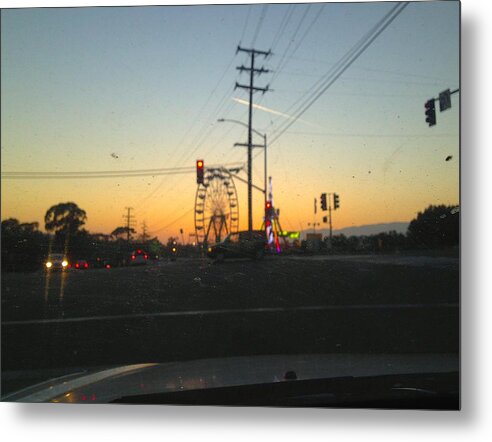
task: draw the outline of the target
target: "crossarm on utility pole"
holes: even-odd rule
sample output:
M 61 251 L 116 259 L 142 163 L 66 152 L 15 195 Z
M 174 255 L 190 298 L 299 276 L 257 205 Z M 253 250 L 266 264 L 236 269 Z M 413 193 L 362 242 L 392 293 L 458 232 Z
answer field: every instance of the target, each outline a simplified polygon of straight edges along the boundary
M 236 82 L 235 88 L 240 88 L 247 89 L 253 91 L 257 91 L 266 92 L 269 90 L 269 86 L 262 88 L 252 86 L 248 86 L 242 85 Z
M 237 147 L 248 147 L 250 146 L 246 143 L 234 143 L 234 146 Z M 252 144 L 251 147 L 254 148 L 264 148 L 264 145 L 262 144 Z

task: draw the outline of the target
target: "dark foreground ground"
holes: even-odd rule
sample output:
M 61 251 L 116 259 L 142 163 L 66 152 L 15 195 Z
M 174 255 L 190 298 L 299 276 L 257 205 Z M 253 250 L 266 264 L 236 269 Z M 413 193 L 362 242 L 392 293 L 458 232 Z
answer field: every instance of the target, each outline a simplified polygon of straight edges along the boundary
M 245 355 L 315 353 L 457 353 L 459 349 L 459 268 L 457 258 L 372 256 L 356 257 L 314 257 L 269 257 L 259 262 L 237 260 L 218 264 L 198 259 L 155 263 L 142 267 L 88 270 L 47 275 L 43 272 L 2 274 L 2 394 L 80 368 L 147 362 L 158 362 Z

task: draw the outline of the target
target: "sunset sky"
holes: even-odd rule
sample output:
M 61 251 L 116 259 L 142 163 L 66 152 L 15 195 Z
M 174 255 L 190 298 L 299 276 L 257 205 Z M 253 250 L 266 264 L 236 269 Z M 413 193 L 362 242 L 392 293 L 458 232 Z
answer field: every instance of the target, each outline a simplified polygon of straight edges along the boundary
M 236 81 L 245 85 L 249 77 L 235 68 L 248 62 L 246 54 L 236 54 L 236 45 L 274 51 L 271 57 L 256 64 L 273 71 L 254 78 L 257 86 L 274 90 L 263 95 L 255 94 L 254 128 L 272 141 L 268 146 L 269 175 L 273 177 L 274 199 L 284 230 L 304 230 L 313 219 L 313 198 L 326 191 L 339 193 L 342 207 L 334 215 L 334 228 L 409 220 L 430 204 L 459 204 L 459 94 L 452 95 L 452 108 L 440 114 L 436 101 L 437 125 L 429 128 L 425 122 L 424 102 L 446 89 L 459 88 L 459 2 L 411 2 L 395 20 L 311 107 L 281 135 L 278 130 L 296 114 L 296 104 L 395 4 L 390 3 L 246 5 L 220 6 L 21 9 L 1 10 L 1 172 L 121 171 L 192 166 L 199 157 L 207 164 L 245 163 L 246 149 L 232 144 L 247 141 L 247 130 L 238 124 L 216 121 L 221 118 L 247 121 L 247 92 L 234 88 Z M 164 241 L 183 227 L 186 236 L 195 230 L 192 221 L 197 179 L 193 173 L 176 175 L 83 179 L 2 179 L 1 201 L 2 219 L 14 217 L 23 222 L 42 221 L 47 208 L 60 202 L 73 201 L 88 213 L 87 230 L 107 233 L 124 224 L 125 207 L 133 206 L 139 232 L 144 219 L 150 233 Z M 238 180 L 241 228 L 247 228 L 246 186 Z M 263 156 L 255 150 L 254 183 L 263 186 Z M 263 210 L 263 195 L 255 191 L 254 224 L 259 228 Z

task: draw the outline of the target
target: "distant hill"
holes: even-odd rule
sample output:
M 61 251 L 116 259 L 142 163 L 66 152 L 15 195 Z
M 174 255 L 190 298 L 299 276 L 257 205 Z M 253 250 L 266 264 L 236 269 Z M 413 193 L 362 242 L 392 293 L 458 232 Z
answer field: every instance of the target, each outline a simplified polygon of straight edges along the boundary
M 390 223 L 386 223 L 357 226 L 342 228 L 344 229 L 333 230 L 333 235 L 344 234 L 345 236 L 349 236 L 372 235 L 385 232 L 394 231 L 405 234 L 408 228 L 409 222 L 394 222 Z M 317 229 L 316 232 L 318 233 L 322 233 L 323 237 L 329 235 L 329 229 Z M 305 236 L 305 233 L 311 233 L 312 229 L 310 230 L 305 230 L 303 236 Z

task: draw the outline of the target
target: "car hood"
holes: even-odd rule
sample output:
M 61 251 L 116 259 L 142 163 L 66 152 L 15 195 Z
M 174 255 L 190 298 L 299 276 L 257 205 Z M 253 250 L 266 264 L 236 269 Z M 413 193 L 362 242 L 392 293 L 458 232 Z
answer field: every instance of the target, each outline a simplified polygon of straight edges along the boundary
M 360 377 L 426 373 L 444 373 L 457 372 L 459 368 L 459 358 L 457 354 L 372 355 L 368 354 L 311 354 L 307 355 L 281 355 L 232 357 L 161 363 L 146 363 L 96 369 L 70 374 L 41 383 L 3 397 L 1 401 L 34 402 L 101 403 L 112 402 L 121 398 L 147 394 L 175 392 L 193 390 L 284 382 L 289 379 L 306 380 L 347 377 Z

